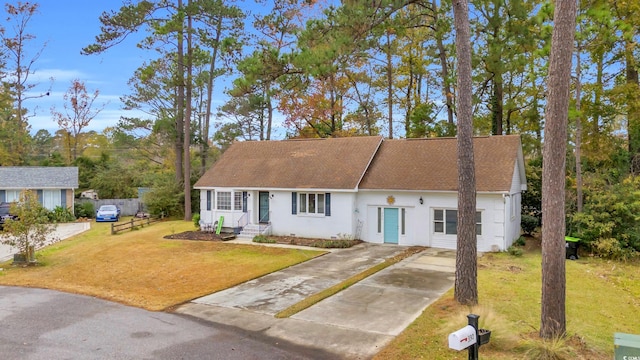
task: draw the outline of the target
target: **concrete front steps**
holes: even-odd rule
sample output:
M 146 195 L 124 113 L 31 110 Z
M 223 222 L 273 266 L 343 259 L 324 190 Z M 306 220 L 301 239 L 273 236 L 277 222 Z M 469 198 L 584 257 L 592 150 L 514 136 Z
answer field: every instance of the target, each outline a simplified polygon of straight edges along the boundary
M 258 235 L 270 235 L 271 231 L 271 226 L 267 224 L 247 224 L 241 231 L 238 235 L 238 238 L 246 238 L 251 239 Z

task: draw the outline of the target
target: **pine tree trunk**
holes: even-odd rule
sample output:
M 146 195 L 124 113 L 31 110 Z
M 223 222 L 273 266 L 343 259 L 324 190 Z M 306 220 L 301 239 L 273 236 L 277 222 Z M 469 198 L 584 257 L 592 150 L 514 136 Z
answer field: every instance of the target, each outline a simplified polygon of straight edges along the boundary
M 447 120 L 450 125 L 454 125 L 454 117 L 453 94 L 449 81 L 449 75 L 446 51 L 441 33 L 436 30 L 436 43 L 441 66 L 441 74 L 443 81 L 443 88 L 447 109 Z M 437 6 L 436 0 L 432 0 L 432 7 L 434 15 L 434 23 L 438 23 L 439 10 Z
M 183 183 L 183 166 L 184 136 L 184 123 L 185 119 L 184 114 L 185 92 L 184 79 L 184 46 L 183 31 L 181 27 L 177 34 L 177 47 L 176 92 L 177 90 L 176 99 L 175 127 L 176 135 L 174 144 L 175 154 L 175 173 L 176 183 L 182 185 Z M 178 7 L 182 10 L 182 0 L 178 0 Z
M 190 155 L 191 141 L 192 95 L 193 81 L 192 77 L 193 67 L 192 25 L 192 19 L 191 15 L 187 15 L 187 56 L 186 63 L 187 71 L 185 111 L 183 147 L 184 155 L 183 163 L 184 173 L 184 221 L 191 221 L 192 217 L 191 200 L 191 159 Z M 187 8 L 190 8 L 190 0 L 187 0 Z
M 565 304 L 566 290 L 565 267 L 565 184 L 567 125 L 571 78 L 572 56 L 576 23 L 576 0 L 557 0 L 554 15 L 554 25 L 549 66 L 546 120 L 543 155 L 542 198 L 542 289 L 540 337 L 551 338 L 564 336 L 566 331 Z
M 577 212 L 582 212 L 583 204 L 583 187 L 581 163 L 582 132 L 581 95 L 581 49 L 578 45 L 576 56 L 576 95 L 575 104 L 577 115 L 576 119 L 575 142 L 575 159 L 576 163 L 575 167 L 576 175 L 576 194 L 577 198 L 576 200 Z
M 454 296 L 459 303 L 469 305 L 478 304 L 477 277 L 477 244 L 475 224 L 476 200 L 476 186 L 474 164 L 472 130 L 473 132 L 471 58 L 470 29 L 467 0 L 454 1 L 454 22 L 456 34 L 456 48 L 458 59 L 458 96 L 457 103 L 458 107 L 457 138 L 458 164 L 458 195 L 456 274 Z
M 634 45 L 626 42 L 626 50 L 625 54 L 626 64 L 626 79 L 628 87 L 627 104 L 627 123 L 628 147 L 630 163 L 630 170 L 632 174 L 636 175 L 640 174 L 640 106 L 638 105 L 639 77 L 637 69 L 637 64 L 632 50 Z
M 387 56 L 387 67 L 386 71 L 387 81 L 387 103 L 388 111 L 389 135 L 389 139 L 393 139 L 393 64 L 392 57 L 391 38 L 388 30 L 386 35 L 387 45 L 387 50 L 386 48 Z

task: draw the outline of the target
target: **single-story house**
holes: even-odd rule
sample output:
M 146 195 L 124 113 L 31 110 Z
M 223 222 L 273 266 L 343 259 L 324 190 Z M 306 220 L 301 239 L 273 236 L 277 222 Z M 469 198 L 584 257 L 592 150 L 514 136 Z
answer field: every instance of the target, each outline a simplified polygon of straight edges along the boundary
M 374 243 L 391 243 L 403 245 L 416 245 L 452 249 L 456 249 L 457 201 L 457 140 L 452 138 L 399 139 L 391 140 L 380 137 L 351 137 L 347 138 L 313 139 L 234 143 L 197 182 L 194 187 L 200 191 L 200 220 L 208 225 L 222 219 L 224 228 L 232 228 L 249 237 L 259 233 L 316 238 L 354 238 Z M 477 200 L 477 238 L 479 251 L 498 251 L 507 249 L 520 235 L 521 192 L 527 189 L 520 137 L 516 135 L 474 138 Z
M 78 187 L 78 167 L 18 167 L 0 166 L 0 202 L 14 202 L 19 200 L 20 191 L 29 190 L 36 191 L 40 203 L 49 210 L 59 207 L 68 208 L 72 213 L 74 210 L 74 192 Z

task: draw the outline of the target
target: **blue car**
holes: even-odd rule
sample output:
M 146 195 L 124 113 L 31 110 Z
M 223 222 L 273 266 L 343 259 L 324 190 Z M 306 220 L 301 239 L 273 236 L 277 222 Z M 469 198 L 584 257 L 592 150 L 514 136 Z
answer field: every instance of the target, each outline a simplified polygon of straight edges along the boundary
M 120 211 L 118 207 L 114 205 L 103 205 L 96 211 L 96 222 L 119 221 Z

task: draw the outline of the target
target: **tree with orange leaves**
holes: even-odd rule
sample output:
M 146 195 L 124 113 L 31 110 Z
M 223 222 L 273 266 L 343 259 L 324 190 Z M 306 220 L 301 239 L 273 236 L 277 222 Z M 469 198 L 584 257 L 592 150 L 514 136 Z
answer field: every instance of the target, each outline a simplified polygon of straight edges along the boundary
M 75 79 L 63 97 L 65 102 L 63 112 L 56 111 L 55 107 L 51 107 L 51 113 L 60 129 L 66 133 L 67 161 L 69 164 L 76 160 L 78 153 L 78 146 L 82 130 L 86 128 L 90 123 L 104 108 L 106 104 L 94 108 L 94 103 L 99 94 L 97 89 L 92 95 L 88 91 L 83 81 Z

